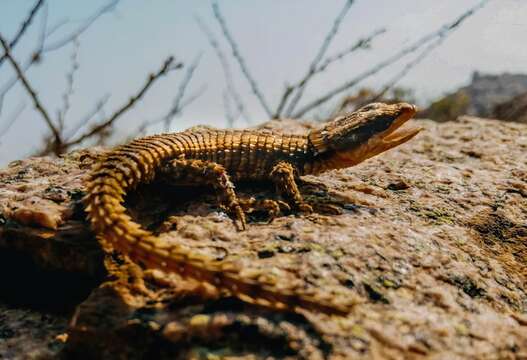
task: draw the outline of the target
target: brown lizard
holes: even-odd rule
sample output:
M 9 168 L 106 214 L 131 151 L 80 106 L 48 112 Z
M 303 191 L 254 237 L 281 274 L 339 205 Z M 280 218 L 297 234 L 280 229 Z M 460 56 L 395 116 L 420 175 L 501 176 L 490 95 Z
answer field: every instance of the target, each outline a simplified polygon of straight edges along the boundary
M 172 176 L 176 181 L 186 176 L 213 186 L 223 197 L 224 204 L 232 213 L 244 229 L 246 225 L 245 215 L 231 180 L 271 180 L 292 207 L 304 211 L 311 211 L 311 207 L 304 202 L 295 180 L 300 176 L 353 166 L 411 139 L 419 132 L 418 128 L 400 128 L 416 111 L 415 106 L 404 103 L 391 105 L 376 103 L 366 106 L 353 113 L 341 116 L 304 135 L 288 135 L 259 130 L 226 130 L 204 129 L 150 136 L 134 140 L 107 153 L 92 171 L 87 182 L 86 209 L 92 227 L 100 240 L 145 266 L 175 272 L 221 290 L 226 290 L 243 301 L 277 309 L 294 310 L 298 307 L 328 313 L 345 313 L 350 311 L 350 305 L 338 303 L 331 297 L 310 293 L 300 288 L 285 288 L 262 274 L 246 275 L 235 263 L 215 260 L 162 240 L 133 221 L 122 204 L 124 196 L 140 184 L 150 182 L 158 175 Z

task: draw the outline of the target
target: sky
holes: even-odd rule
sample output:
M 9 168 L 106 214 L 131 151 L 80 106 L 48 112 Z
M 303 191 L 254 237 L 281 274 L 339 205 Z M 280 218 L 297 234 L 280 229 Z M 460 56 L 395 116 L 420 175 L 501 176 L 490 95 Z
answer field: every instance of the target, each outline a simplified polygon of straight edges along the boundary
M 124 104 L 146 81 L 147 74 L 158 69 L 167 56 L 172 55 L 186 66 L 159 79 L 136 106 L 117 121 L 114 143 L 132 135 L 142 123 L 160 118 L 170 108 L 185 74 L 185 70 L 198 55 L 202 57 L 186 92 L 187 96 L 202 93 L 172 123 L 170 131 L 178 131 L 201 123 L 221 127 L 226 125 L 224 98 L 226 83 L 219 60 L 196 22 L 196 16 L 201 18 L 220 41 L 222 49 L 228 56 L 235 86 L 246 106 L 249 120 L 254 125 L 268 118 L 230 55 L 229 49 L 213 16 L 210 1 L 157 0 L 153 1 L 121 0 L 115 10 L 101 17 L 73 43 L 44 55 L 42 62 L 28 70 L 26 75 L 53 118 L 62 106 L 72 55 L 77 45 L 78 68 L 75 73 L 70 109 L 66 117 L 66 129 L 81 122 L 103 96 L 110 95 L 104 109 L 93 121 L 102 119 Z M 286 84 L 295 82 L 303 76 L 337 15 L 344 5 L 344 0 L 313 0 L 263 1 L 222 0 L 218 3 L 246 63 L 272 108 L 276 107 Z M 399 85 L 413 89 L 417 102 L 423 104 L 470 82 L 472 72 L 494 73 L 509 72 L 526 73 L 527 0 L 491 0 L 486 6 L 471 17 L 402 80 Z M 426 34 L 451 21 L 481 0 L 355 0 L 327 52 L 332 55 L 379 28 L 386 28 L 386 32 L 373 41 L 371 49 L 358 52 L 334 64 L 309 84 L 302 99 L 304 104 L 381 61 Z M 35 153 L 48 131 L 41 116 L 33 110 L 31 100 L 19 84 L 5 95 L 0 120 L 0 134 L 18 109 L 25 108 L 16 121 L 0 139 L 0 166 Z M 70 20 L 45 40 L 50 44 L 60 39 L 82 24 L 86 18 L 110 0 L 75 1 L 69 0 L 48 0 L 48 22 L 50 26 L 65 19 Z M 8 39 L 12 38 L 34 2 L 29 0 L 0 0 L 0 34 Z M 38 41 L 43 20 L 42 11 L 12 53 L 23 64 Z M 410 56 L 363 82 L 360 86 L 380 88 L 410 60 Z M 9 63 L 0 65 L 0 90 L 15 75 Z M 156 126 L 148 128 L 148 133 L 161 132 L 163 128 Z M 240 127 L 248 126 L 241 118 L 234 125 Z M 334 101 L 323 109 L 329 109 Z

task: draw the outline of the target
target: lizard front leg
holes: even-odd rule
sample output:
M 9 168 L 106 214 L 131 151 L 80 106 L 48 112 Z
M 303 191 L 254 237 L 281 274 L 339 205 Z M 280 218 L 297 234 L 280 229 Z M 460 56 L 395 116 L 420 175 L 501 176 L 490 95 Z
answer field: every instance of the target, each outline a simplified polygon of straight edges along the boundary
M 246 217 L 234 189 L 235 188 L 224 167 L 218 163 L 200 160 L 190 159 L 175 159 L 166 164 L 162 170 L 164 177 L 176 183 L 201 184 L 212 185 L 218 193 L 220 200 L 227 209 L 234 214 L 235 218 L 239 221 L 241 229 L 245 231 L 246 225 Z
M 283 161 L 279 161 L 273 168 L 270 174 L 270 178 L 274 183 L 278 192 L 296 208 L 303 212 L 312 212 L 313 210 L 311 206 L 304 201 L 296 182 L 295 169 L 290 163 Z

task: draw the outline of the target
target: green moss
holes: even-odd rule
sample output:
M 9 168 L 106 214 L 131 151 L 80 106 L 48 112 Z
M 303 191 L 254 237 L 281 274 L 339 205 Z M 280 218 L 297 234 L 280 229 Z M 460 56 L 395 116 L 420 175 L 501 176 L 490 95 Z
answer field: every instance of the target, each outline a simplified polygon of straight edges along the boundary
M 451 213 L 444 209 L 438 208 L 432 208 L 422 207 L 416 204 L 412 204 L 408 209 L 414 212 L 419 216 L 426 219 L 431 220 L 435 224 L 455 224 L 455 219 Z

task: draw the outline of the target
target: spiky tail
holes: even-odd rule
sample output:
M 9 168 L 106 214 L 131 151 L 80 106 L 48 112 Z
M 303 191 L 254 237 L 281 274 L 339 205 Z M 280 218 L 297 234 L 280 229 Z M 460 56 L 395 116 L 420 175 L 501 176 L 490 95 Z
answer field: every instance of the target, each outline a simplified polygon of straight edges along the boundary
M 117 250 L 129 256 L 133 261 L 142 263 L 148 267 L 175 272 L 184 277 L 189 277 L 212 285 L 220 289 L 225 289 L 243 301 L 277 309 L 293 310 L 297 307 L 330 313 L 346 313 L 350 311 L 347 306 L 334 303 L 332 297 L 309 294 L 298 288 L 286 289 L 276 288 L 274 283 L 263 278 L 262 274 L 249 275 L 240 273 L 240 269 L 232 262 L 216 261 L 205 256 L 194 253 L 176 244 L 164 242 L 132 220 L 122 203 L 124 195 L 141 183 L 151 181 L 162 162 L 183 153 L 189 153 L 192 149 L 187 137 L 181 134 L 169 134 L 142 138 L 117 148 L 105 156 L 104 160 L 95 166 L 86 185 L 87 194 L 84 200 L 89 220 L 93 229 L 100 238 L 108 242 Z

